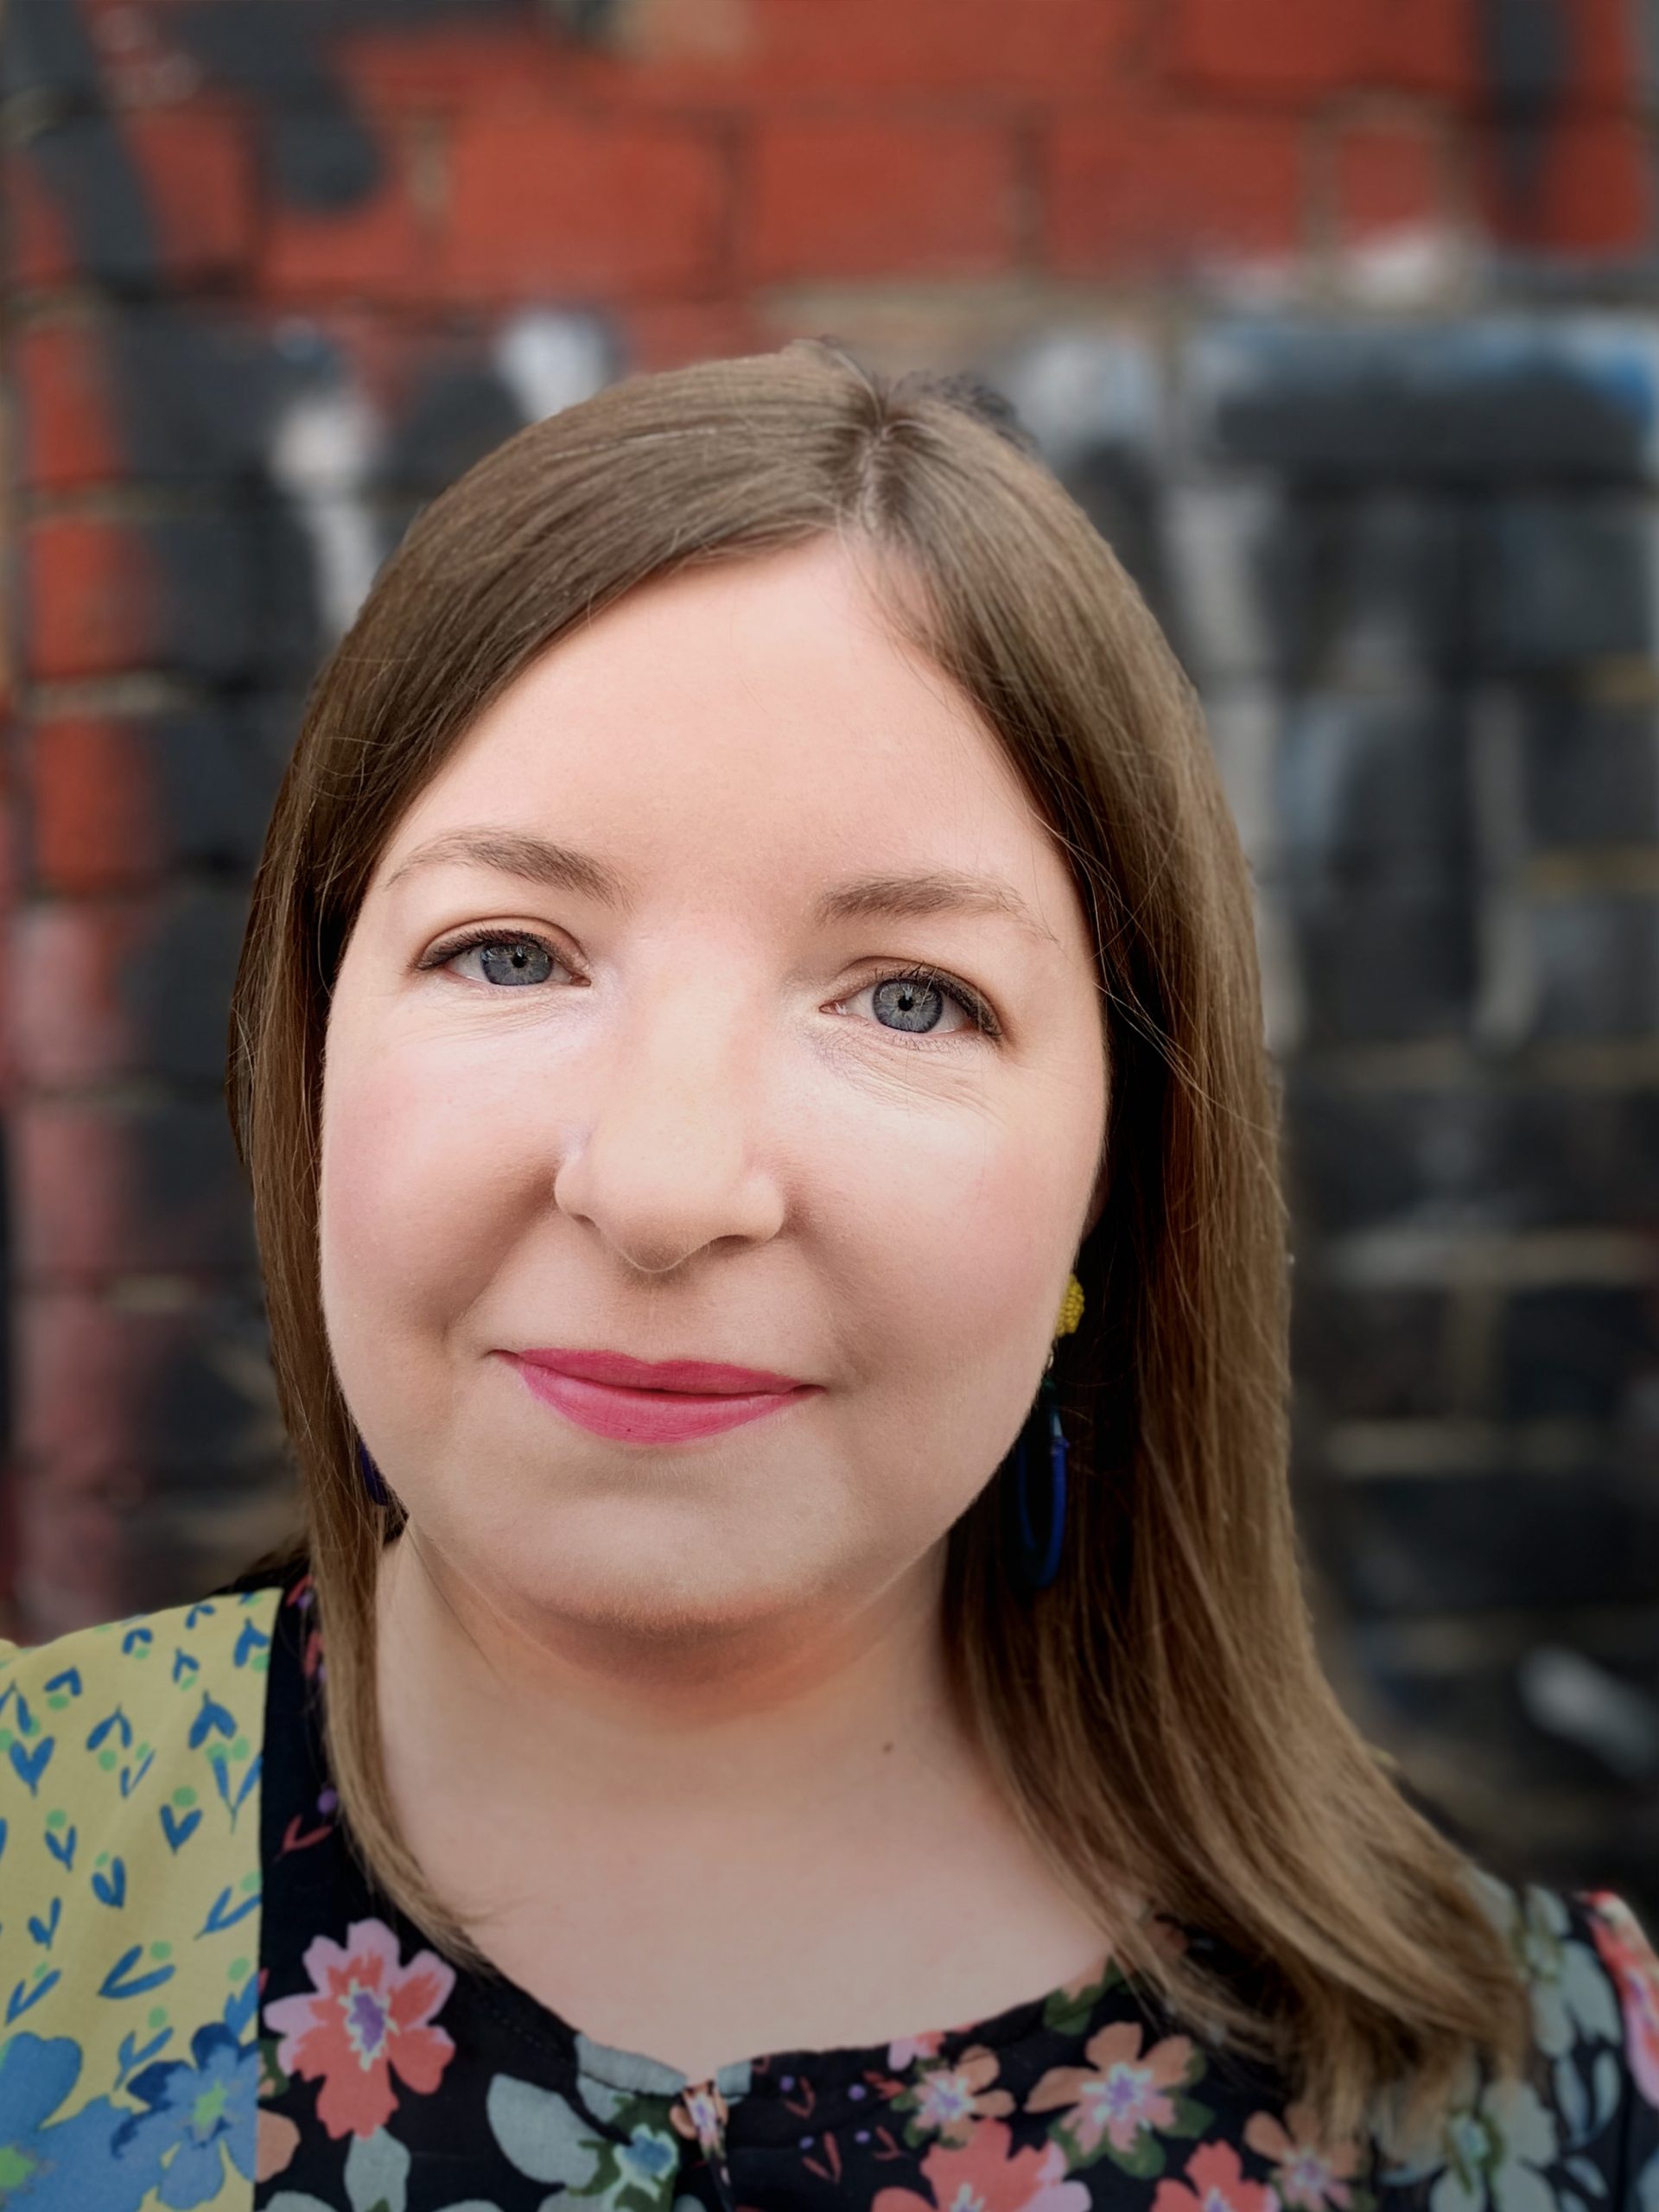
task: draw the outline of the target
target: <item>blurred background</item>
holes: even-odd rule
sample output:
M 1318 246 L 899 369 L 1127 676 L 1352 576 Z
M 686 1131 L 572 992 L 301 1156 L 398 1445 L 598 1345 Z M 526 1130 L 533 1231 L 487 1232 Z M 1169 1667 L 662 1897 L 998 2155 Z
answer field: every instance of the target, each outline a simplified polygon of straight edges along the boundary
M 29 1638 L 203 1592 L 281 1535 L 292 1516 L 247 1205 L 221 1099 L 227 998 L 254 861 L 309 677 L 417 506 L 509 431 L 626 372 L 827 334 L 875 366 L 974 369 L 1006 393 L 1147 592 L 1199 686 L 1255 879 L 1270 1040 L 1285 1077 L 1296 1255 L 1296 1482 L 1322 1638 L 1344 1700 L 1423 1795 L 1500 1869 L 1618 1889 L 1659 1926 L 1659 235 L 1654 189 L 1658 0 L 3 0 L 2 373 L 6 588 L 0 1099 L 7 1288 L 0 1593 L 10 1632 Z

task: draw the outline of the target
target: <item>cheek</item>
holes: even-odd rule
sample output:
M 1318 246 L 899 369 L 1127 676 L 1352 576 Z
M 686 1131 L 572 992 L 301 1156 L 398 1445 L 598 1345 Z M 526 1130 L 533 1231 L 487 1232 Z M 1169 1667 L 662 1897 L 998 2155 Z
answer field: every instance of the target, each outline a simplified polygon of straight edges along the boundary
M 907 1243 L 914 1262 L 911 1295 L 940 1317 L 940 1350 L 969 1370 L 995 1348 L 1022 1374 L 1032 1341 L 1047 1345 L 1058 1314 L 1058 1294 L 1092 1183 L 1104 1107 L 1103 1084 L 1087 1082 L 1033 1090 L 1015 1115 L 983 1124 L 974 1145 L 947 1162 L 918 1160 L 905 1204 Z M 1007 1388 L 1007 1376 L 982 1373 L 978 1387 Z
M 414 1338 L 439 1336 L 485 1286 L 499 1264 L 508 1218 L 524 1199 L 515 1175 L 515 1149 L 491 1133 L 513 1124 L 480 1109 L 459 1085 L 425 1080 L 395 1053 L 390 1052 L 329 1071 L 323 1097 L 319 1230 L 321 1287 L 329 1334 L 343 1362 L 362 1340 L 372 1338 L 378 1359 Z
M 948 1391 L 967 1390 L 976 1397 L 996 1396 L 1024 1378 L 1033 1344 L 1046 1347 L 1053 1330 L 1046 1309 L 1075 1196 L 1069 1185 L 1061 1187 L 1028 1156 L 998 1159 L 976 1184 L 960 1217 L 928 1251 L 925 1296 L 940 1313 L 944 1337 L 938 1353 Z

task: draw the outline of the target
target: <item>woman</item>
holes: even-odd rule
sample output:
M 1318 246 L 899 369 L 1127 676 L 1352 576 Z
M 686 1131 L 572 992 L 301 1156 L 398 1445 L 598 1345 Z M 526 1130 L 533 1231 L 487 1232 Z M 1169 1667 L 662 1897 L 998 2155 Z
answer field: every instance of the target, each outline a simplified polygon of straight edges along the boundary
M 230 1104 L 253 1192 L 281 1399 L 306 1491 L 304 1544 L 212 1600 L 10 1654 L 0 1898 L 0 2204 L 507 2211 L 570 2199 L 626 2211 L 810 2206 L 1343 2212 L 1421 2197 L 1436 2212 L 1649 2212 L 1659 2201 L 1659 1967 L 1620 1899 L 1503 1885 L 1420 1818 L 1339 1710 L 1313 1656 L 1286 1488 L 1285 1241 L 1246 870 L 1187 686 L 1112 555 L 994 404 L 947 381 L 873 378 L 828 346 L 624 382 L 509 441 L 422 514 L 318 681 L 268 835 L 233 1001 Z

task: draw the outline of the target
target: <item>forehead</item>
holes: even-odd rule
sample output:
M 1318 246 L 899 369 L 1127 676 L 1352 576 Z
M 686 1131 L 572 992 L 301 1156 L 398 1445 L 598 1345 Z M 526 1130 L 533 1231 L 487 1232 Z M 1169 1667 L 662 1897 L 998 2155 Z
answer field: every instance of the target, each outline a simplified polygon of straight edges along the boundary
M 397 826 L 376 874 L 383 884 L 437 836 L 483 824 L 520 829 L 618 856 L 632 873 L 690 865 L 726 883 L 753 874 L 953 867 L 1007 878 L 1029 901 L 1048 901 L 1070 878 L 1003 747 L 969 697 L 883 620 L 877 580 L 831 538 L 778 552 L 697 568 L 645 585 L 564 635 L 531 664 L 480 717 Z

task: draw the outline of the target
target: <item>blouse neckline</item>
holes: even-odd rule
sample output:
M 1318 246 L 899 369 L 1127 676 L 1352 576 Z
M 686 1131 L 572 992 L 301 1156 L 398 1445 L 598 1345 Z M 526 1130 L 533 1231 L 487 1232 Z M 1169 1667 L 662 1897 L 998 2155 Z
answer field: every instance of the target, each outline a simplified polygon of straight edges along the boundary
M 657 2057 L 595 2038 L 497 1967 L 484 1972 L 453 1961 L 457 1987 L 530 2050 L 556 2058 L 607 2090 L 674 2101 L 690 2090 L 711 2088 L 726 2100 L 791 2097 L 799 2082 L 810 2078 L 822 2111 L 830 2084 L 838 2085 L 837 2105 L 865 2097 L 868 2084 L 909 2070 L 918 2056 L 938 2064 L 971 2050 L 1006 2052 L 1049 2029 L 1057 2014 L 1090 2031 L 1108 2018 L 1135 2015 L 1166 2029 L 1171 2018 L 1159 1995 L 1103 1947 L 1090 1967 L 1066 1982 L 1018 1999 L 988 2014 L 948 2026 L 908 2031 L 860 2044 L 795 2046 L 728 2060 L 709 2075 L 695 2077 Z M 311 1616 L 315 1601 L 308 1566 L 303 1560 L 276 1572 L 282 1588 L 276 1619 L 289 1630 L 275 1637 L 270 1690 L 277 1710 L 292 1696 L 320 1803 L 335 1804 L 321 1709 L 326 1673 L 321 1632 Z M 431 1936 L 372 1884 L 366 1885 L 377 1909 L 395 1928 L 405 1949 L 435 1948 Z M 1182 1948 L 1216 1948 L 1203 1933 L 1143 1902 L 1137 1919 L 1160 1922 Z M 353 1856 L 343 1835 L 335 1834 L 330 1847 Z

